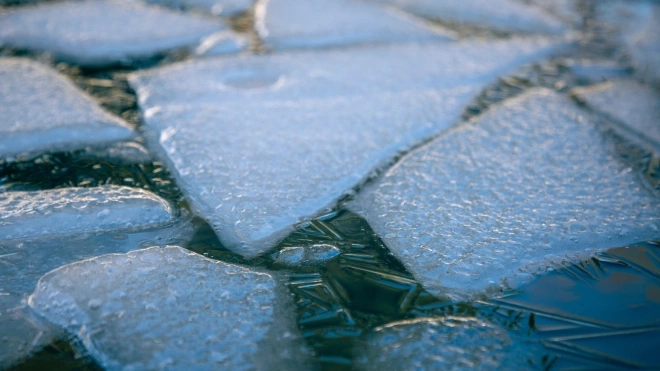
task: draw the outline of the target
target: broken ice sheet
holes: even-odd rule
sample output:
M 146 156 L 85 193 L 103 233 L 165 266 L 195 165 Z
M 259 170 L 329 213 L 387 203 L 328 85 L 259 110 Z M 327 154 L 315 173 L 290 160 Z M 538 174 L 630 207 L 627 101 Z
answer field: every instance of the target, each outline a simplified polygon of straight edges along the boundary
M 23 155 L 37 155 L 44 152 L 82 149 L 88 146 L 103 145 L 132 138 L 134 134 L 125 122 L 106 113 L 90 98 L 71 83 L 51 69 L 38 63 L 24 59 L 10 58 L 0 58 L 0 107 L 0 158 Z
M 631 129 L 636 134 L 638 139 L 649 143 L 657 153 L 660 153 L 660 95 L 651 88 L 632 80 L 621 80 L 611 80 L 599 85 L 580 89 L 576 91 L 577 95 L 584 99 L 589 106 L 598 111 L 605 113 L 618 122 L 624 124 L 626 129 Z
M 39 315 L 76 336 L 102 367 L 109 370 L 134 369 L 277 369 L 306 368 L 309 356 L 299 338 L 289 297 L 271 275 L 247 268 L 208 259 L 179 247 L 155 247 L 122 254 L 107 255 L 67 265 L 50 272 L 43 277 L 27 303 Z
M 487 0 L 464 0 L 460 1 L 450 0 L 368 0 L 374 3 L 393 6 L 420 17 L 443 22 L 452 22 L 490 28 L 500 31 L 506 31 L 551 34 L 560 34 L 566 32 L 567 28 L 557 19 L 535 7 L 526 5 L 514 0 L 501 0 L 497 1 Z
M 176 8 L 195 9 L 201 10 L 216 16 L 218 15 L 232 17 L 239 15 L 248 11 L 256 0 L 145 0 L 150 3 L 164 5 Z
M 636 173 L 617 159 L 614 146 L 602 133 L 588 114 L 579 110 L 568 100 L 544 89 L 535 89 L 488 112 L 474 121 L 457 128 L 407 156 L 375 182 L 362 189 L 350 207 L 364 217 L 392 251 L 424 287 L 433 293 L 464 297 L 482 293 L 489 287 L 517 283 L 538 269 L 544 269 L 546 260 L 591 249 L 605 248 L 658 237 L 660 233 L 660 198 L 650 190 Z
M 526 369 L 530 368 L 528 361 L 536 357 L 541 346 L 514 344 L 504 328 L 476 318 L 447 316 L 442 318 L 429 318 L 400 321 L 376 328 L 365 336 L 357 361 L 359 369 L 370 370 L 394 369 L 401 370 L 424 370 L 428 369 L 457 370 L 465 370 Z
M 165 224 L 173 220 L 174 212 L 171 205 L 163 199 L 145 190 L 118 186 L 104 186 L 91 188 L 72 188 L 27 192 L 0 192 L 0 240 L 5 240 L 48 235 L 106 231 L 116 229 L 132 230 Z
M 447 33 L 441 33 L 439 29 L 434 29 L 373 4 L 352 0 L 307 0 L 303 2 L 296 0 L 268 0 L 257 6 L 256 29 L 266 45 L 273 49 L 323 47 L 340 45 L 421 40 L 451 40 Z
M 195 211 L 211 224 L 225 247 L 245 256 L 255 256 L 268 250 L 292 231 L 292 226 L 331 205 L 400 152 L 441 132 L 456 121 L 467 104 L 481 88 L 501 74 L 549 54 L 566 44 L 535 38 L 485 43 L 401 45 L 354 49 L 215 59 L 183 63 L 132 75 L 129 81 L 137 92 L 151 145 L 169 165 Z
M 189 14 L 183 14 L 156 7 L 143 5 L 139 3 L 107 0 L 96 1 L 72 1 L 42 4 L 32 7 L 18 8 L 0 15 L 0 44 L 51 53 L 61 60 L 84 66 L 99 67 L 120 63 L 126 63 L 132 60 L 150 58 L 167 51 L 182 48 L 194 48 L 206 37 L 218 32 L 227 32 L 228 28 L 221 20 Z
M 0 368 L 6 367 L 37 350 L 59 336 L 58 332 L 52 327 L 38 321 L 26 312 L 23 303 L 24 299 L 33 292 L 39 279 L 47 272 L 66 264 L 104 254 L 115 253 L 122 253 L 148 246 L 177 243 L 186 243 L 192 236 L 194 229 L 186 219 L 167 227 L 130 233 L 109 232 L 102 234 L 89 234 L 34 238 L 6 241 L 0 241 L 0 330 Z

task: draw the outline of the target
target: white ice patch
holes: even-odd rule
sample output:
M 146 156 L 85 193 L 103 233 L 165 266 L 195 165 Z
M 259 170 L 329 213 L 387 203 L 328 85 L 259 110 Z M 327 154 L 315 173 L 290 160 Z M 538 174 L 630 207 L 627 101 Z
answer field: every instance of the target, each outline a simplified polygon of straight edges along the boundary
M 660 154 L 660 95 L 655 91 L 647 86 L 631 80 L 614 80 L 599 85 L 579 90 L 579 96 L 586 100 L 587 104 L 595 110 L 605 113 L 630 129 L 644 142 L 648 142 L 655 152 Z
M 174 217 L 172 208 L 167 201 L 147 191 L 134 188 L 115 186 L 103 186 L 91 188 L 72 188 L 27 192 L 8 192 L 0 193 L 0 240 L 6 240 L 49 235 L 105 231 L 117 229 L 133 230 L 155 226 L 170 222 Z
M 234 265 L 208 259 L 179 247 L 155 247 L 123 254 L 107 255 L 63 266 L 45 275 L 39 282 L 28 303 L 37 314 L 75 335 L 105 370 L 177 369 L 202 370 L 231 369 L 235 370 L 308 368 L 305 349 L 299 338 L 288 296 L 271 275 Z
M 33 156 L 47 151 L 83 149 L 88 146 L 107 144 L 132 138 L 134 133 L 125 122 L 106 113 L 90 98 L 77 88 L 69 81 L 59 75 L 54 71 L 38 63 L 24 59 L 10 58 L 0 58 L 0 132 L 0 158 L 27 155 Z
M 129 62 L 134 59 L 149 58 L 170 50 L 182 48 L 195 48 L 204 37 L 227 28 L 220 20 L 189 14 L 183 14 L 156 7 L 143 5 L 139 3 L 107 0 L 95 0 L 93 1 L 72 1 L 42 4 L 35 6 L 19 8 L 0 14 L 0 43 L 16 47 L 52 53 L 59 59 L 80 65 L 96 67 Z
M 135 75 L 129 80 L 139 96 L 150 142 L 172 167 L 180 185 L 197 213 L 209 221 L 226 247 L 245 256 L 254 256 L 266 251 L 291 232 L 293 225 L 329 206 L 403 151 L 438 134 L 458 120 L 464 108 L 484 85 L 516 67 L 547 55 L 563 44 L 541 39 L 514 39 L 487 43 L 403 45 L 310 53 L 306 52 L 205 60 L 180 64 Z
M 434 294 L 446 294 L 461 298 L 481 293 L 493 284 L 517 283 L 545 266 L 544 260 L 593 249 L 625 245 L 639 241 L 657 238 L 660 234 L 660 199 L 648 189 L 635 172 L 618 160 L 614 147 L 596 126 L 590 116 L 574 107 L 570 101 L 547 90 L 537 89 L 492 109 L 475 121 L 459 127 L 407 156 L 375 182 L 362 189 L 350 207 L 364 217 L 392 251 L 423 286 Z
M 406 19 L 379 6 L 355 0 L 269 0 L 264 2 L 263 8 L 258 13 L 257 30 L 267 46 L 276 49 L 326 47 L 339 45 L 428 40 L 451 40 L 448 34 L 426 27 L 422 23 Z
M 497 1 L 485 0 L 368 0 L 377 3 L 390 5 L 423 18 L 441 21 L 458 23 L 481 27 L 491 28 L 502 31 L 522 32 L 548 34 L 560 34 L 566 32 L 567 28 L 557 19 L 541 10 L 514 0 L 501 0 Z

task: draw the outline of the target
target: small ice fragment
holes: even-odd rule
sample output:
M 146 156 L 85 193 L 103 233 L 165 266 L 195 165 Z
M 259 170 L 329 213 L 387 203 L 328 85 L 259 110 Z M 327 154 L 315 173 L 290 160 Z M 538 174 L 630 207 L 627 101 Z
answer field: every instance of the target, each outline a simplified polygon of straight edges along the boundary
M 122 254 L 106 255 L 66 265 L 48 273 L 42 277 L 27 303 L 34 312 L 78 338 L 89 353 L 105 369 L 160 369 L 164 368 L 197 370 L 234 369 L 278 369 L 309 368 L 309 355 L 298 334 L 292 314 L 289 296 L 271 275 L 247 268 L 208 259 L 179 247 L 155 247 Z
M 327 244 L 314 244 L 309 246 L 295 247 L 286 247 L 277 252 L 273 256 L 276 263 L 292 266 L 301 265 L 312 265 L 321 263 L 334 258 L 340 254 L 340 250 L 335 246 Z

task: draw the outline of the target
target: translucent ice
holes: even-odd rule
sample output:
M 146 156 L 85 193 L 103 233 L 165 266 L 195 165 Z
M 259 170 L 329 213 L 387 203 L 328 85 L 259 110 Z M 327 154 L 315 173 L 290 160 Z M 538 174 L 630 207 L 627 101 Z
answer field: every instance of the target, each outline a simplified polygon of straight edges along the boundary
M 407 370 L 465 370 L 528 369 L 528 357 L 531 353 L 528 348 L 513 343 L 506 330 L 495 325 L 475 318 L 445 317 L 410 320 L 392 323 L 372 330 L 365 338 L 363 348 L 357 351 L 361 354 L 357 361 L 359 370 L 382 370 L 386 369 Z
M 288 296 L 271 275 L 218 261 L 211 260 L 178 247 L 155 247 L 123 254 L 107 255 L 66 265 L 48 273 L 40 280 L 34 293 L 28 300 L 29 306 L 39 315 L 76 336 L 102 367 L 108 370 L 177 369 L 214 370 L 219 369 L 286 369 L 310 367 L 305 364 L 307 354 L 299 340 Z
M 651 88 L 631 80 L 614 80 L 593 87 L 579 90 L 580 96 L 594 109 L 605 113 L 619 122 L 624 124 L 644 140 L 650 142 L 656 151 L 660 153 L 660 95 Z
M 133 132 L 126 123 L 107 114 L 92 100 L 70 82 L 60 76 L 54 71 L 38 63 L 23 59 L 9 58 L 0 58 L 0 110 L 0 158 L 25 154 L 34 155 L 47 151 L 83 149 L 88 146 L 106 144 L 121 140 L 129 139 L 133 136 Z
M 564 33 L 566 29 L 561 22 L 548 14 L 534 7 L 526 5 L 514 0 L 502 0 L 496 1 L 486 0 L 371 0 L 370 1 L 394 6 L 421 17 L 435 20 L 462 23 L 480 27 L 488 27 L 505 31 L 557 34 Z
M 8 192 L 0 193 L 0 240 L 5 240 L 46 235 L 102 231 L 116 229 L 124 229 L 129 230 L 143 228 L 170 222 L 173 218 L 173 211 L 168 202 L 149 192 L 140 189 L 115 186 L 104 186 L 92 188 L 70 188 L 29 192 Z
M 571 102 L 547 90 L 537 89 L 493 109 L 475 121 L 459 127 L 407 156 L 402 161 L 360 192 L 351 207 L 362 215 L 421 284 L 434 293 L 461 297 L 482 292 L 490 286 L 516 284 L 547 264 L 544 260 L 593 249 L 615 246 L 658 237 L 660 230 L 660 199 L 648 189 L 635 172 L 618 160 L 614 148 L 586 113 L 575 108 Z
M 304 1 L 292 0 L 267 0 L 257 8 L 257 30 L 268 47 L 276 49 L 318 47 L 341 45 L 433 39 L 449 39 L 447 35 L 441 35 L 438 31 L 425 27 L 422 23 L 410 20 L 376 5 L 354 0 L 308 0 Z
M 302 265 L 311 265 L 323 262 L 335 258 L 340 254 L 340 250 L 335 246 L 327 244 L 316 244 L 309 246 L 303 246 L 285 247 L 273 254 L 276 263 L 293 266 Z
M 201 10 L 214 15 L 219 15 L 231 17 L 238 15 L 247 11 L 251 8 L 255 0 L 145 0 L 150 3 L 166 5 L 172 7 L 178 8 L 195 9 Z
M 107 0 L 72 1 L 43 4 L 32 7 L 19 8 L 0 15 L 0 44 L 48 52 L 53 54 L 59 59 L 81 65 L 90 66 L 103 66 L 143 58 L 148 58 L 172 49 L 196 47 L 203 38 L 220 31 L 226 31 L 227 27 L 218 20 L 190 14 L 182 14 L 155 7 L 135 3 Z
M 305 52 L 204 60 L 180 64 L 135 75 L 130 80 L 138 94 L 151 144 L 169 164 L 196 212 L 208 220 L 226 247 L 245 256 L 255 256 L 271 248 L 291 231 L 293 225 L 329 206 L 400 152 L 441 132 L 456 121 L 467 104 L 483 85 L 517 66 L 547 55 L 562 44 L 540 39 L 513 39 L 501 42 L 477 42 L 454 45 L 402 45 L 309 53 Z

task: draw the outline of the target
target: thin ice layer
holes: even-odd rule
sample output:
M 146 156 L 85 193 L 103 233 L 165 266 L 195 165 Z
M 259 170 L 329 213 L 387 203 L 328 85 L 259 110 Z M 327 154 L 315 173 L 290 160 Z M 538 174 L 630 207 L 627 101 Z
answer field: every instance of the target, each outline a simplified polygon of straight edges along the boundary
M 463 23 L 474 26 L 491 28 L 503 31 L 523 32 L 549 34 L 560 34 L 566 31 L 566 27 L 557 19 L 539 9 L 514 0 L 501 0 L 497 1 L 485 0 L 368 0 L 373 2 L 396 7 L 420 17 L 445 22 Z
M 0 240 L 5 240 L 48 235 L 104 231 L 116 229 L 139 229 L 170 222 L 174 217 L 172 208 L 167 201 L 145 190 L 118 186 L 103 186 L 91 188 L 72 188 L 27 192 L 8 192 L 0 193 Z
M 660 235 L 660 199 L 648 189 L 635 172 L 617 159 L 614 147 L 595 125 L 591 117 L 574 107 L 571 102 L 547 90 L 536 89 L 491 110 L 476 121 L 463 125 L 411 154 L 359 193 L 351 208 L 363 215 L 392 251 L 423 286 L 434 293 L 463 297 L 484 291 L 491 286 L 510 284 L 525 278 L 537 268 L 544 268 L 544 260 L 593 249 L 628 244 L 637 241 L 656 238 Z
M 598 111 L 605 113 L 619 122 L 624 124 L 639 136 L 653 145 L 656 151 L 660 152 L 660 95 L 650 88 L 635 81 L 629 80 L 614 80 L 591 88 L 580 90 L 580 96 L 585 99 L 588 105 Z
M 396 322 L 377 328 L 368 333 L 364 340 L 362 347 L 358 351 L 357 367 L 361 370 L 381 370 L 385 369 L 408 370 L 462 370 L 531 369 L 528 359 L 533 357 L 529 347 L 523 347 L 519 344 L 514 345 L 506 330 L 498 326 L 479 319 L 466 317 L 445 317 L 410 320 Z
M 219 20 L 188 14 L 183 14 L 137 3 L 107 0 L 95 0 L 93 1 L 72 1 L 42 4 L 32 7 L 19 8 L 0 15 L 0 43 L 16 47 L 52 53 L 59 59 L 79 65 L 96 67 L 128 62 L 134 59 L 150 58 L 169 50 L 181 48 L 195 48 L 203 38 L 228 28 Z
M 150 3 L 164 5 L 176 8 L 195 9 L 204 11 L 213 15 L 218 15 L 230 17 L 236 16 L 249 11 L 255 1 L 256 0 L 145 0 Z
M 49 151 L 82 149 L 88 146 L 101 145 L 132 138 L 134 133 L 125 122 L 106 113 L 90 98 L 74 86 L 71 82 L 60 76 L 54 71 L 38 63 L 24 59 L 12 58 L 0 58 L 0 115 L 0 158 L 25 154 L 33 155 Z
M 175 369 L 206 370 L 229 369 L 237 370 L 306 368 L 306 352 L 303 344 L 299 342 L 295 323 L 290 317 L 288 298 L 271 275 L 234 265 L 208 259 L 179 247 L 155 247 L 124 254 L 107 255 L 67 265 L 50 272 L 41 279 L 28 303 L 36 313 L 76 336 L 105 370 Z
M 258 6 L 257 30 L 266 45 L 274 49 L 323 47 L 339 45 L 438 39 L 450 40 L 448 36 L 426 27 L 422 23 L 412 20 L 373 4 L 352 0 L 269 0 Z
M 471 43 L 456 45 L 409 45 L 311 53 L 301 53 L 206 60 L 180 64 L 132 76 L 131 83 L 138 93 L 150 141 L 174 170 L 177 179 L 195 211 L 210 222 L 225 247 L 246 256 L 254 256 L 266 251 L 291 232 L 293 225 L 316 214 L 332 204 L 397 154 L 437 134 L 455 122 L 464 108 L 481 87 L 502 73 L 554 51 L 560 44 L 538 39 L 526 40 L 515 39 L 507 42 Z M 480 57 L 489 54 L 487 61 Z

